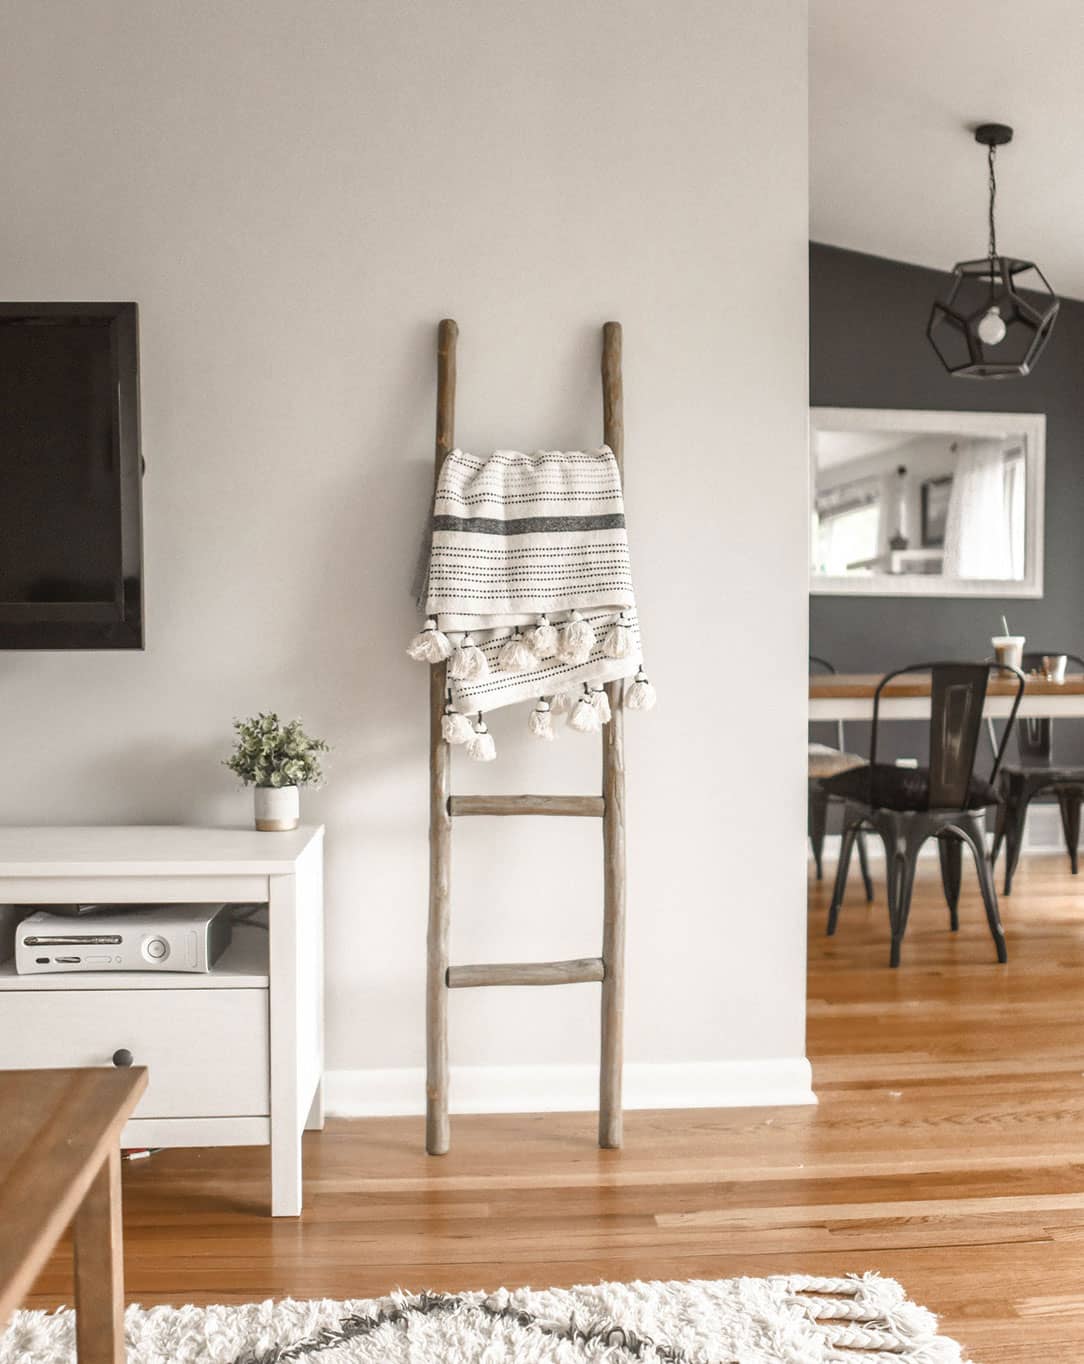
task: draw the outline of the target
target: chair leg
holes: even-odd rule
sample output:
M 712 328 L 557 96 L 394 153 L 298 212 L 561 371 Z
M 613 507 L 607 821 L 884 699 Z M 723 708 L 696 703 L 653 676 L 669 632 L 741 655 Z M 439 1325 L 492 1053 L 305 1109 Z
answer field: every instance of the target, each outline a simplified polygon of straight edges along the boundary
M 893 849 L 889 861 L 887 871 L 890 930 L 890 967 L 895 968 L 899 967 L 902 938 L 898 925 L 899 888 L 901 883 L 904 860 L 902 855 Z
M 885 863 L 885 894 L 891 933 L 895 932 L 896 912 L 896 859 L 897 843 L 893 827 L 884 822 L 885 818 L 882 814 L 874 815 L 874 827 L 881 840 Z
M 906 838 L 896 856 L 895 885 L 895 908 L 890 957 L 890 964 L 894 969 L 899 966 L 901 949 L 909 918 L 918 853 L 923 839 L 917 840 Z
M 856 837 L 856 842 L 860 867 L 867 903 L 872 903 L 874 899 L 874 888 L 869 868 L 867 844 L 864 831 L 858 830 Z
M 1000 783 L 1001 802 L 996 807 L 996 815 L 995 828 L 990 857 L 991 867 L 995 866 L 1005 838 L 1006 826 L 1006 812 L 1010 797 L 1010 791 L 1007 783 L 1003 779 Z
M 823 848 L 826 834 L 827 814 L 829 799 L 828 795 L 818 783 L 812 781 L 809 786 L 808 799 L 808 829 L 815 865 L 816 879 L 819 883 L 823 878 Z
M 1005 833 L 1006 857 L 1004 891 L 1007 896 L 1011 893 L 1012 883 L 1021 856 L 1028 801 L 1021 794 L 1014 793 L 1012 797 L 1007 797 L 1005 803 Z
M 857 834 L 856 821 L 852 818 L 849 810 L 845 805 L 840 850 L 827 924 L 827 936 L 834 936 L 845 892 L 852 850 Z
M 899 966 L 901 947 L 909 916 L 918 853 L 929 834 L 928 827 L 914 824 L 913 817 L 885 811 L 877 811 L 872 817 L 872 821 L 883 842 L 886 861 L 886 887 L 891 935 L 890 965 L 894 968 Z
M 972 850 L 989 928 L 995 944 L 998 961 L 1003 964 L 1007 961 L 1007 948 L 999 911 L 996 888 L 991 867 L 985 852 L 985 823 L 982 814 L 972 814 L 960 821 L 959 831 Z
M 962 862 L 962 846 L 959 838 L 949 832 L 937 838 L 943 886 L 950 914 L 950 925 L 953 932 L 957 932 L 959 927 L 958 904 L 961 886 Z
M 1065 788 L 1057 792 L 1064 834 L 1069 855 L 1072 875 L 1078 875 L 1078 848 L 1080 832 L 1082 793 L 1079 788 Z

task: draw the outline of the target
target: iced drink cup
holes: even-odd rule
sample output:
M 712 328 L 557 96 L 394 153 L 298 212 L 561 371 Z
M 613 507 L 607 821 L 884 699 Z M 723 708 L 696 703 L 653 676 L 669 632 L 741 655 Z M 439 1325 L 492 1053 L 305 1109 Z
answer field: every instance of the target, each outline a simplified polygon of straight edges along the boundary
M 991 641 L 995 654 L 998 663 L 1018 669 L 1022 668 L 1022 656 L 1026 637 L 1017 636 L 992 637 Z

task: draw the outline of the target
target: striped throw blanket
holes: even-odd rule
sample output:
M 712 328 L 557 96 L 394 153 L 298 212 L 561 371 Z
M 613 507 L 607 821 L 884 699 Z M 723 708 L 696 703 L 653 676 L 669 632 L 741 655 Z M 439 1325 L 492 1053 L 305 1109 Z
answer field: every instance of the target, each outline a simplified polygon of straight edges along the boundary
M 643 672 L 638 620 L 630 570 L 620 475 L 612 451 L 604 447 L 591 451 L 521 453 L 501 450 L 484 459 L 454 449 L 446 458 L 439 477 L 433 511 L 427 570 L 419 602 L 428 619 L 407 650 L 414 658 L 435 664 L 448 659 L 449 692 L 444 736 L 483 760 L 494 755 L 482 713 L 528 699 L 538 701 L 528 727 L 540 738 L 553 738 L 552 711 L 568 710 L 572 729 L 595 730 L 610 718 L 604 684 L 633 676 L 626 705 L 648 710 L 655 696 Z

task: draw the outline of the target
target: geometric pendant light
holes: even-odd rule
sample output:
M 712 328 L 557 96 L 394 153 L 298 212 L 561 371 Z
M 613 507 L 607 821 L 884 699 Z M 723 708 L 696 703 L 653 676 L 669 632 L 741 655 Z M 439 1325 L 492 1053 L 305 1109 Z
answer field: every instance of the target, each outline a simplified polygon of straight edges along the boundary
M 987 254 L 983 259 L 958 262 L 954 267 L 951 285 L 944 300 L 933 303 L 926 334 L 946 369 L 954 376 L 987 379 L 1025 376 L 1034 368 L 1050 336 L 1060 305 L 1042 271 L 1032 262 L 998 254 L 994 213 L 996 193 L 995 159 L 997 147 L 1012 141 L 1013 128 L 1000 124 L 984 124 L 975 129 L 975 140 L 988 148 L 989 184 L 989 238 Z

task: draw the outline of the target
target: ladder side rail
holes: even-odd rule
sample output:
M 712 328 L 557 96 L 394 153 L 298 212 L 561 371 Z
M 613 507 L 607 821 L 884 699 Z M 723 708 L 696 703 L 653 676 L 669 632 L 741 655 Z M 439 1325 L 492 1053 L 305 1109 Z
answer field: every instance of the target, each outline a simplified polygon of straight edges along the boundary
M 433 1155 L 446 1154 L 450 1143 L 449 1116 L 448 984 L 451 877 L 451 817 L 450 813 L 451 759 L 449 747 L 442 740 L 442 722 L 447 682 L 447 663 L 433 665 L 430 678 L 429 797 L 429 890 L 427 940 L 426 1027 L 426 1150 Z M 457 342 L 458 328 L 456 321 L 444 318 L 439 325 L 434 490 L 444 459 L 454 446 Z
M 601 1009 L 599 1118 L 598 1141 L 602 1148 L 620 1148 L 623 1138 L 622 1084 L 623 1080 L 623 1026 L 625 983 L 626 879 L 624 716 L 624 685 L 619 680 L 606 686 L 612 717 L 602 732 L 602 763 L 604 890 Z M 602 370 L 604 440 L 613 452 L 623 483 L 623 416 L 622 329 L 620 323 L 610 321 L 603 327 Z

